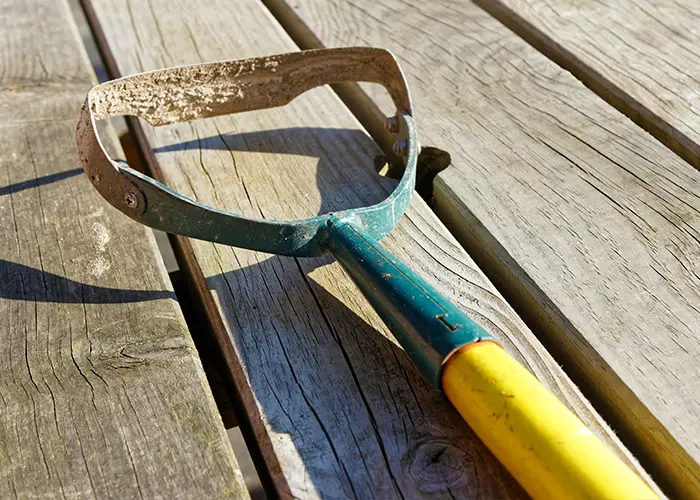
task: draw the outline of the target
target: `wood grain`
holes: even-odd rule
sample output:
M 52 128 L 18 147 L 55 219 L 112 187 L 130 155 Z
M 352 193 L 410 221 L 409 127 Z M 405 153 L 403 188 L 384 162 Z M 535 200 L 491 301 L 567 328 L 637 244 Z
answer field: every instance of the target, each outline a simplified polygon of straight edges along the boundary
M 500 498 L 524 495 L 452 410 L 447 408 L 421 377 L 339 265 L 329 259 L 291 259 L 191 240 L 179 239 L 181 250 L 220 338 L 258 442 L 279 494 L 286 497 L 442 497 Z M 287 107 L 157 128 L 141 125 L 153 169 L 169 186 L 199 201 L 252 217 L 294 219 L 375 202 L 385 197 L 396 181 L 376 176 L 371 164 L 380 151 L 334 94 L 325 87 L 300 97 Z M 257 0 L 241 0 L 232 11 L 226 2 L 153 0 L 149 2 L 90 0 L 90 13 L 115 74 L 123 75 L 171 65 L 256 56 L 295 50 L 294 44 Z M 415 197 L 407 214 L 383 244 L 504 341 L 507 350 L 523 362 L 626 459 L 630 457 L 569 380 L 419 197 Z
M 565 0 L 475 0 L 479 4 L 539 50 L 573 74 L 598 94 L 643 127 L 695 167 L 700 168 L 700 57 L 698 50 L 700 43 L 700 4 L 694 0 L 627 1 L 621 0 L 588 0 L 573 2 Z
M 150 231 L 113 211 L 96 193 L 80 169 L 75 143 L 75 129 L 79 108 L 95 79 L 66 2 L 1 0 L 0 5 L 0 134 L 0 359 L 0 498 L 48 498 L 229 497 L 248 496 L 192 341 L 187 329 Z M 111 127 L 104 127 L 104 136 L 115 156 L 123 157 Z
M 273 0 L 266 2 L 303 46 L 381 45 L 396 53 L 406 72 L 414 99 L 421 142 L 450 152 L 453 164 L 435 179 L 435 202 L 438 213 L 480 264 L 487 268 L 519 310 L 535 325 L 538 334 L 582 380 L 672 492 L 684 497 L 695 495 L 700 487 L 700 391 L 700 345 L 697 334 L 700 323 L 700 173 L 679 159 L 574 79 L 473 4 L 446 0 L 428 3 L 388 0 L 282 2 Z M 373 88 L 363 87 L 376 106 L 356 92 L 350 96 L 377 123 L 383 116 L 375 110 L 388 107 L 386 99 Z

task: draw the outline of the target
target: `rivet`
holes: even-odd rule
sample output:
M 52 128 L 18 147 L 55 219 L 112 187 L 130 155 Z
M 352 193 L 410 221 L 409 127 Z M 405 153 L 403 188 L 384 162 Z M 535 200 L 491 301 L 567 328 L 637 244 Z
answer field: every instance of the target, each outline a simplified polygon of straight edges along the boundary
M 407 142 L 403 140 L 399 140 L 394 143 L 392 149 L 392 150 L 396 156 L 402 157 L 406 155 L 407 148 L 408 146 Z
M 94 185 L 95 184 L 99 184 L 100 180 L 100 177 L 98 173 L 94 173 L 90 175 L 90 178 Z
M 139 202 L 138 198 L 135 193 L 131 192 L 128 192 L 125 196 L 124 200 L 127 206 L 131 208 L 135 208 L 138 206 Z
M 398 133 L 399 129 L 399 121 L 397 117 L 395 116 L 391 116 L 386 119 L 385 123 L 385 127 L 387 131 L 394 134 Z

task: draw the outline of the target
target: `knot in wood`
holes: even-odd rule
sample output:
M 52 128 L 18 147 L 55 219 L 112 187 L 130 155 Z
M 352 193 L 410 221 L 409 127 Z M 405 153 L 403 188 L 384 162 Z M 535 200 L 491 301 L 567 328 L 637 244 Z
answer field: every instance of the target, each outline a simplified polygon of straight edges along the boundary
M 420 444 L 415 450 L 409 469 L 410 475 L 420 490 L 427 493 L 434 493 L 464 486 L 467 482 L 469 475 L 467 469 L 472 466 L 472 461 L 464 450 L 444 441 L 431 441 Z

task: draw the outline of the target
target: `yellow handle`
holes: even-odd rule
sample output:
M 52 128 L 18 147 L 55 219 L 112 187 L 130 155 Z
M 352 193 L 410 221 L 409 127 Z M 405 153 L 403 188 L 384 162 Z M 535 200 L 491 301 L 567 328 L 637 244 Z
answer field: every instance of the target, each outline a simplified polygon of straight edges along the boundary
M 444 392 L 466 421 L 527 492 L 535 499 L 575 498 L 588 499 L 650 499 L 659 497 L 644 482 L 613 453 L 571 412 L 532 375 L 494 342 L 480 342 L 466 346 L 449 357 L 443 371 L 442 380 Z

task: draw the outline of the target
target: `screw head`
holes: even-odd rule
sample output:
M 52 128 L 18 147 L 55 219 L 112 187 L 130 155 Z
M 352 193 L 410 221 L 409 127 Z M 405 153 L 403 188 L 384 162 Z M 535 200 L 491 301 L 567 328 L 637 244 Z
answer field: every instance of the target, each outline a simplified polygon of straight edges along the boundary
M 396 156 L 402 157 L 406 155 L 408 146 L 407 142 L 403 140 L 399 140 L 394 143 L 392 147 L 392 150 Z
M 139 207 L 138 206 L 139 202 L 138 198 L 135 193 L 131 192 L 128 192 L 125 196 L 124 201 L 128 207 L 133 208 Z
M 397 117 L 395 116 L 391 116 L 386 119 L 385 123 L 385 127 L 387 131 L 394 134 L 398 133 L 399 129 L 399 121 Z

